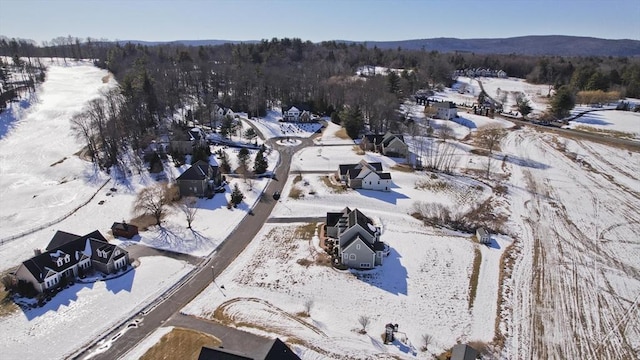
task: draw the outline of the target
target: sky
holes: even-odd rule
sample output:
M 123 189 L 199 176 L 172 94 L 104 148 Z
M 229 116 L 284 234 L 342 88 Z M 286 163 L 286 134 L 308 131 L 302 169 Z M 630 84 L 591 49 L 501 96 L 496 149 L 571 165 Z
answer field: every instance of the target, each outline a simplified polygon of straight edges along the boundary
M 40 43 L 60 36 L 89 37 L 100 39 L 160 41 L 217 39 L 228 40 L 256 40 L 289 37 L 316 42 L 326 40 L 385 41 L 442 37 L 469 38 L 499 38 L 530 35 L 563 35 L 586 36 L 610 39 L 640 39 L 640 1 L 636 0 L 374 0 L 262 0 L 183 0 L 0 0 L 0 35 L 34 40 Z

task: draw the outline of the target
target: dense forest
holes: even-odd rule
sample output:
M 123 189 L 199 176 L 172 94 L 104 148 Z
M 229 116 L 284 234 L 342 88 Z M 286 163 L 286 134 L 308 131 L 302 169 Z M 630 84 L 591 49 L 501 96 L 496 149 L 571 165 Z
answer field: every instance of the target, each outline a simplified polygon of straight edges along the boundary
M 120 150 L 125 144 L 137 148 L 145 146 L 147 136 L 162 120 L 188 107 L 192 117 L 203 123 L 215 122 L 212 113 L 215 104 L 223 104 L 237 112 L 247 112 L 250 116 L 263 115 L 268 107 L 295 104 L 303 104 L 343 125 L 351 136 L 357 136 L 367 122 L 373 132 L 400 131 L 402 124 L 399 105 L 405 98 L 420 89 L 429 89 L 451 85 L 453 70 L 472 68 L 503 69 L 509 76 L 525 78 L 530 82 L 552 84 L 564 96 L 574 96 L 580 91 L 616 91 L 622 96 L 640 98 L 640 59 L 624 57 L 575 57 L 473 54 L 469 53 L 440 53 L 436 51 L 368 48 L 363 44 L 332 42 L 313 43 L 295 38 L 272 39 L 254 43 L 227 44 L 215 46 L 187 46 L 176 44 L 163 44 L 151 46 L 61 37 L 39 46 L 24 40 L 0 39 L 0 55 L 33 63 L 35 58 L 92 59 L 96 66 L 109 70 L 121 85 L 117 91 L 94 103 L 84 119 L 74 119 L 81 129 L 94 123 L 99 138 L 91 152 L 104 167 L 119 163 Z M 385 76 L 368 76 L 365 82 L 355 75 L 358 68 L 368 65 L 402 69 Z M 1 81 L 7 80 L 3 69 Z

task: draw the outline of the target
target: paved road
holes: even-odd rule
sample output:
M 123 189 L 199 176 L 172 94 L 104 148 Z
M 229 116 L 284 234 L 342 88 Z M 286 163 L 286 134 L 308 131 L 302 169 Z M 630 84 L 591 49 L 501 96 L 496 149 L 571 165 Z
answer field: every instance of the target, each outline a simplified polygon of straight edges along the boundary
M 269 217 L 272 210 L 276 203 L 270 196 L 265 196 L 261 201 L 257 202 L 253 210 L 253 215 L 247 215 L 233 232 L 221 243 L 212 256 L 197 269 L 191 278 L 172 293 L 168 294 L 164 300 L 143 315 L 135 316 L 143 319 L 137 328 L 129 330 L 119 337 L 108 351 L 92 356 L 92 359 L 103 360 L 120 358 L 158 328 L 164 326 L 166 322 L 179 312 L 181 308 L 192 300 L 212 282 L 214 274 L 219 274 L 230 265 L 255 236 Z M 313 145 L 313 139 L 300 139 L 301 143 L 296 146 L 277 146 L 278 137 L 267 141 L 269 145 L 280 152 L 280 161 L 275 170 L 276 178 L 284 181 L 273 180 L 269 183 L 265 190 L 265 194 L 272 194 L 276 191 L 282 191 L 289 173 L 292 155 L 302 148 Z M 90 354 L 95 348 L 95 344 L 93 346 L 77 354 L 72 358 L 81 359 Z M 110 339 L 117 334 L 126 326 L 127 320 L 122 325 L 104 337 L 104 339 Z M 232 345 L 222 344 L 226 348 L 238 351 L 243 349 L 234 349 Z M 214 331 L 213 335 L 220 337 L 220 333 Z M 223 335 L 231 332 L 226 328 Z
M 287 217 L 273 218 L 274 217 L 267 219 L 267 223 L 314 223 L 324 222 L 326 219 L 326 217 Z

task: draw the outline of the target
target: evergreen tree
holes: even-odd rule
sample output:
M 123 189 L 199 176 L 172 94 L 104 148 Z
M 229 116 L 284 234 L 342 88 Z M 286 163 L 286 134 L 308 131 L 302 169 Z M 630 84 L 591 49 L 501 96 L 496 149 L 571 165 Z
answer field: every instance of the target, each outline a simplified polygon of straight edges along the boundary
M 567 85 L 560 87 L 551 100 L 551 112 L 557 119 L 561 119 L 566 117 L 570 114 L 570 110 L 575 106 L 575 97 L 571 88 Z
M 197 161 L 202 160 L 206 162 L 209 162 L 209 158 L 211 154 L 211 151 L 209 146 L 198 146 L 193 148 L 191 160 L 191 164 L 195 164 Z
M 245 197 L 240 190 L 237 183 L 234 186 L 231 196 L 231 204 L 235 207 L 242 202 Z
M 264 157 L 263 150 L 259 150 L 261 151 L 258 151 L 254 160 L 254 173 L 257 174 L 262 174 L 267 170 L 268 166 L 268 162 L 266 158 Z
M 219 156 L 220 162 L 220 171 L 223 173 L 229 173 L 231 169 L 230 167 L 228 155 L 224 151 L 220 150 Z
M 349 136 L 353 139 L 357 138 L 362 130 L 364 129 L 364 122 L 362 114 L 360 107 L 356 105 L 348 108 L 344 112 L 340 117 L 342 120 L 342 124 L 346 131 L 348 136 Z

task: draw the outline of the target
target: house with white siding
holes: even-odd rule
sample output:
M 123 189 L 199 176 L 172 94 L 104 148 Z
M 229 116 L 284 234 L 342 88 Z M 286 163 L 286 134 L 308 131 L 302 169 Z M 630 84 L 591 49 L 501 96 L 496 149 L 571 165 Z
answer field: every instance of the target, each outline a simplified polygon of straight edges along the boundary
M 106 274 L 110 274 L 126 268 L 130 263 L 128 252 L 116 245 L 108 243 L 98 230 L 89 234 L 81 236 L 61 231 L 56 233 L 47 247 L 46 251 L 35 250 L 35 256 L 23 262 L 18 268 L 14 274 L 19 282 L 26 282 L 32 284 L 35 290 L 40 293 L 57 288 L 67 282 L 74 281 L 78 277 L 91 271 L 96 270 Z
M 355 189 L 363 189 L 383 191 L 390 191 L 392 182 L 390 173 L 382 171 L 382 164 L 379 162 L 372 162 L 370 163 L 363 160 L 356 164 L 340 164 L 336 176 L 340 181 L 344 183 L 349 187 Z

